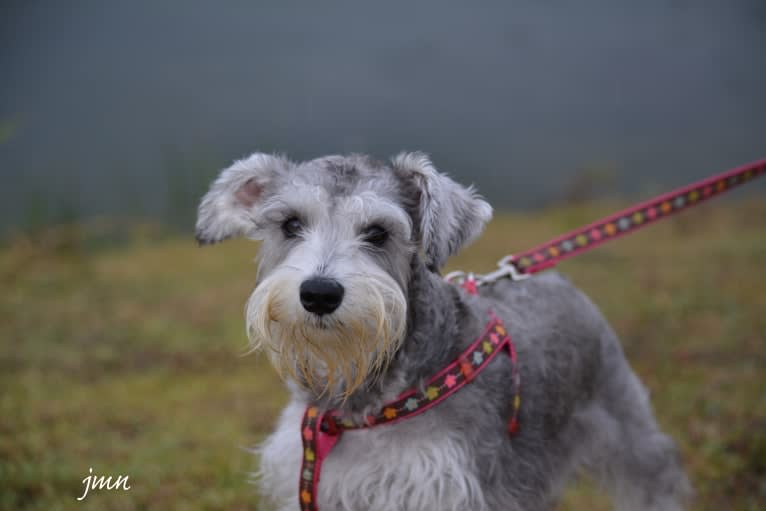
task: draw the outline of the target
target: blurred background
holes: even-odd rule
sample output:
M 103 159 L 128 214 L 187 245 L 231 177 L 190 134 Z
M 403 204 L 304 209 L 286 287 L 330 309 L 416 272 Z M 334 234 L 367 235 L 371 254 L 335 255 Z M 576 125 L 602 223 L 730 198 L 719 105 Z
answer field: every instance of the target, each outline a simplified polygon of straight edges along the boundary
M 499 211 L 483 239 L 449 265 L 483 272 L 507 252 L 520 251 L 633 201 L 766 156 L 766 4 L 761 0 L 529 1 L 468 3 L 455 1 L 389 2 L 363 6 L 350 2 L 3 1 L 0 8 L 0 236 L 0 509 L 262 509 L 248 478 L 256 460 L 246 451 L 270 430 L 286 395 L 267 363 L 255 356 L 240 357 L 246 342 L 241 310 L 254 282 L 256 245 L 236 241 L 203 251 L 193 245 L 195 205 L 218 170 L 253 151 L 280 152 L 300 161 L 331 153 L 364 152 L 383 159 L 404 149 L 428 151 L 437 167 L 464 183 L 474 183 Z M 562 269 L 600 305 L 623 339 L 629 357 L 652 393 L 659 421 L 677 439 L 699 495 L 692 509 L 766 509 L 766 279 L 762 267 L 766 254 L 766 179 L 686 214 L 562 265 Z M 82 502 L 75 501 L 90 466 L 100 475 L 131 475 L 131 491 L 94 492 Z M 559 509 L 609 509 L 597 490 L 585 481 L 567 494 Z

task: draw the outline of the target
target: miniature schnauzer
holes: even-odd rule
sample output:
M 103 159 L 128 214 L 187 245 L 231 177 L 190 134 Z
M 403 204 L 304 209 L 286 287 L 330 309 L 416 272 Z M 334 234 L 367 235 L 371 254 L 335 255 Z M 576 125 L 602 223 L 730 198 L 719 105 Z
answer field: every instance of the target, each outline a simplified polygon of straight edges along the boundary
M 224 170 L 201 201 L 196 229 L 198 242 L 206 245 L 239 235 L 261 241 L 257 284 L 246 306 L 247 331 L 254 348 L 265 352 L 291 391 L 291 399 L 278 420 L 275 432 L 260 446 L 259 484 L 263 495 L 281 511 L 304 509 L 297 490 L 307 453 L 302 442 L 302 423 L 308 406 L 321 412 L 332 410 L 362 421 L 409 389 L 418 389 L 457 358 L 482 331 L 491 310 L 504 324 L 514 344 L 523 401 L 518 411 L 518 431 L 510 435 L 507 426 L 516 393 L 511 366 L 505 357 L 495 358 L 466 386 L 423 413 L 406 420 L 346 431 L 325 459 L 314 505 L 323 511 L 484 510 L 546 510 L 554 507 L 569 478 L 585 471 L 612 495 L 618 510 L 680 510 L 691 490 L 672 440 L 659 429 L 652 412 L 647 392 L 627 363 L 617 337 L 592 301 L 554 271 L 520 281 L 498 280 L 473 295 L 444 280 L 438 272 L 448 258 L 479 235 L 493 210 L 472 188 L 463 187 L 436 170 L 424 153 L 403 153 L 387 164 L 362 155 L 329 156 L 302 163 L 258 152 Z

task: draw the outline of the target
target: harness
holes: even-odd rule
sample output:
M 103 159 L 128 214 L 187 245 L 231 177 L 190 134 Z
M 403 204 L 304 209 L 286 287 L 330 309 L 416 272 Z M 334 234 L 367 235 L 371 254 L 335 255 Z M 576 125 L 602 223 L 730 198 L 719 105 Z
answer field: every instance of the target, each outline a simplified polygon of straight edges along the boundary
M 418 388 L 406 391 L 375 414 L 368 416 L 361 422 L 339 411 L 320 412 L 316 406 L 309 405 L 304 414 L 301 429 L 303 448 L 303 460 L 300 473 L 299 498 L 301 511 L 318 511 L 316 500 L 322 463 L 344 431 L 369 428 L 393 423 L 416 416 L 435 406 L 474 380 L 497 354 L 504 351 L 508 354 L 512 367 L 512 385 L 514 394 L 508 432 L 512 435 L 518 432 L 518 416 L 520 405 L 520 381 L 515 348 L 501 320 L 491 312 L 490 319 L 481 335 L 450 364 L 426 382 L 422 391 Z M 499 261 L 497 270 L 484 275 L 452 271 L 444 279 L 459 284 L 468 294 L 477 294 L 479 286 L 504 278 L 519 280 L 527 278 L 532 274 L 554 266 L 560 261 L 704 202 L 766 173 L 766 158 L 728 171 L 675 190 L 621 211 L 515 256 L 507 256 Z
M 511 360 L 513 396 L 511 416 L 508 422 L 508 433 L 515 434 L 518 430 L 518 414 L 520 406 L 520 380 L 517 364 L 517 355 L 511 339 L 499 318 L 490 311 L 490 319 L 480 336 L 451 363 L 431 378 L 420 388 L 408 390 L 386 405 L 376 414 L 368 416 L 361 422 L 338 411 L 320 412 L 316 406 L 308 406 L 303 417 L 301 429 L 303 448 L 303 459 L 300 475 L 300 511 L 318 511 L 316 500 L 322 462 L 328 455 L 345 430 L 363 429 L 395 423 L 418 415 L 437 405 L 469 383 L 501 352 L 505 352 Z

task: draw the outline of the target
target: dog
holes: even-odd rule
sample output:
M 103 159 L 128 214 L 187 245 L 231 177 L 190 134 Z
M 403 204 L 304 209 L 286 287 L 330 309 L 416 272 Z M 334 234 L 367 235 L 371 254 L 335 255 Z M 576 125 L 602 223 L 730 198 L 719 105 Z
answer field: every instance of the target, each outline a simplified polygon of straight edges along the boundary
M 200 203 L 195 235 L 201 245 L 239 236 L 260 240 L 257 283 L 246 307 L 246 328 L 254 350 L 264 351 L 290 390 L 291 398 L 272 433 L 257 450 L 260 460 L 258 479 L 261 493 L 280 511 L 317 508 L 323 511 L 544 510 L 554 508 L 568 480 L 581 473 L 590 473 L 613 498 L 618 510 L 682 510 L 691 491 L 673 441 L 657 427 L 646 390 L 628 365 L 616 335 L 594 304 L 565 278 L 551 271 L 523 280 L 501 279 L 482 287 L 476 296 L 444 280 L 438 273 L 448 258 L 475 239 L 492 216 L 492 207 L 470 187 L 464 187 L 437 170 L 424 153 L 402 153 L 387 163 L 362 155 L 328 156 L 297 164 L 284 157 L 256 153 L 222 171 Z M 423 392 L 428 380 L 461 356 L 487 325 L 488 317 L 498 317 L 512 340 L 515 365 L 502 355 L 494 358 L 466 385 L 424 412 L 405 420 L 347 430 L 325 457 L 315 495 L 300 493 L 314 508 L 299 500 L 299 479 L 308 457 L 302 426 L 312 413 L 337 413 L 361 424 L 406 391 Z M 517 430 L 509 433 L 508 420 L 517 405 Z

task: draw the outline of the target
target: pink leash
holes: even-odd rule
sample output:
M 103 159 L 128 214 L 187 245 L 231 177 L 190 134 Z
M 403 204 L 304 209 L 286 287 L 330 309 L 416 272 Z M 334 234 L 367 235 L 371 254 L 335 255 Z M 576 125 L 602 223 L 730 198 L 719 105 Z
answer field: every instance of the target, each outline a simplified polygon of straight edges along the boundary
M 630 207 L 591 224 L 572 231 L 513 257 L 505 262 L 513 265 L 520 274 L 533 274 L 556 265 L 560 261 L 651 224 L 704 202 L 766 173 L 766 158 L 691 184 Z
M 620 237 L 716 197 L 738 186 L 749 182 L 766 173 L 766 158 L 696 182 L 625 209 L 593 223 L 574 230 L 545 243 L 516 255 L 508 255 L 498 262 L 499 269 L 487 274 L 481 275 L 456 271 L 446 275 L 445 280 L 461 285 L 470 292 L 476 292 L 478 286 L 506 277 L 518 280 L 554 266 L 559 262 L 611 240 Z

